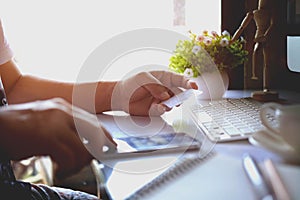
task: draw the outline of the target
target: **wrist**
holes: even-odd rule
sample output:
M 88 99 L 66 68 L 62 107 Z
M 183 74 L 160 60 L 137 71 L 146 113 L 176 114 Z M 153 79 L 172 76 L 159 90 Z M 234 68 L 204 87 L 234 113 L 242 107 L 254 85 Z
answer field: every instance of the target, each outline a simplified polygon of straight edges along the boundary
M 124 98 L 124 87 L 122 87 L 122 84 L 124 84 L 120 81 L 116 81 L 115 84 L 111 94 L 110 103 L 112 112 L 113 111 L 124 111 L 126 110 L 123 105 L 124 101 L 123 96 Z
M 97 87 L 95 99 L 96 105 L 96 112 L 99 113 L 106 111 L 116 110 L 117 109 L 121 109 L 121 106 L 120 106 L 118 101 L 112 100 L 112 97 L 116 98 L 116 95 L 119 99 L 120 97 L 120 93 L 116 94 L 116 86 L 118 82 L 116 81 L 112 81 L 114 82 L 99 82 Z

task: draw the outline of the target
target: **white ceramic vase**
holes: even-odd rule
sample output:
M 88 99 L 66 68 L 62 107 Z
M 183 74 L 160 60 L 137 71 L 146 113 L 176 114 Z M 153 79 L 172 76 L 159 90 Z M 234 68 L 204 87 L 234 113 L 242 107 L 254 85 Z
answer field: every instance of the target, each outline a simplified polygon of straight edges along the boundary
M 197 98 L 199 100 L 215 100 L 222 99 L 225 93 L 228 89 L 229 83 L 229 78 L 227 72 L 223 70 L 223 71 L 206 72 L 195 78 L 191 78 L 191 80 L 195 82 L 198 86 L 198 90 L 202 91 L 202 94 L 198 95 Z

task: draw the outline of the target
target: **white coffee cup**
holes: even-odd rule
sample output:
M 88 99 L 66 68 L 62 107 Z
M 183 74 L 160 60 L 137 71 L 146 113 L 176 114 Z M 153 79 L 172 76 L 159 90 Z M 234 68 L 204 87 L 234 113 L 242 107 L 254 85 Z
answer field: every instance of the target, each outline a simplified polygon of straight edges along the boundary
M 276 137 L 280 137 L 282 139 L 296 150 L 300 152 L 300 104 L 294 105 L 283 105 L 276 103 L 266 103 L 261 107 L 260 112 L 260 117 L 263 125 L 267 128 L 267 132 L 271 134 Z M 269 117 L 270 115 L 274 116 L 274 120 L 276 121 L 276 126 L 270 122 Z

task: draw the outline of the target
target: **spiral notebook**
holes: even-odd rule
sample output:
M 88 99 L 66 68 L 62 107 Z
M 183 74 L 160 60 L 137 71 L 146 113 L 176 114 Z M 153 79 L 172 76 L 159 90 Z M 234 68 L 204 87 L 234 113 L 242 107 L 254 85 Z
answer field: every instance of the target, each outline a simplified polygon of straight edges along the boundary
M 124 199 L 128 200 L 132 200 L 143 199 L 146 195 L 150 195 L 158 189 L 162 187 L 172 181 L 175 181 L 177 177 L 178 177 L 184 174 L 195 167 L 196 167 L 205 162 L 211 158 L 215 155 L 215 151 L 211 151 L 209 154 L 204 157 L 200 157 L 196 154 L 189 154 L 184 156 L 178 160 L 175 164 L 170 167 L 164 172 L 155 178 L 150 182 L 139 189 L 133 194 L 126 198 Z

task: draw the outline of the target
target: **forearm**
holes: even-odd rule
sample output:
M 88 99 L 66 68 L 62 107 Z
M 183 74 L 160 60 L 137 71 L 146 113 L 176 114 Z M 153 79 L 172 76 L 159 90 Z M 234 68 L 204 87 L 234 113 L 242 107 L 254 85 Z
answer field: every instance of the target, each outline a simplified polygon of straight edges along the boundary
M 28 102 L 38 100 L 43 100 L 58 97 L 62 98 L 73 104 L 77 106 L 85 109 L 91 112 L 96 112 L 98 113 L 112 109 L 111 108 L 111 95 L 114 88 L 116 82 L 71 83 L 51 80 L 40 78 L 33 76 L 28 75 L 24 75 L 19 71 L 17 66 L 15 62 L 12 60 L 0 66 L 0 72 L 2 81 L 4 85 L 7 98 L 9 104 L 14 104 Z
M 91 112 L 102 113 L 100 112 L 111 110 L 111 100 L 112 92 L 115 86 L 115 82 L 104 82 L 82 83 L 75 84 L 73 83 L 61 82 L 38 78 L 33 76 L 23 75 L 18 80 L 14 85 L 7 95 L 8 100 L 9 104 L 23 103 L 26 102 L 38 100 L 43 100 L 58 97 L 62 98 L 73 104 L 86 110 Z
M 52 98 L 56 97 L 60 97 L 70 101 L 72 96 L 73 84 L 69 83 L 65 83 L 43 79 L 28 75 L 21 75 L 19 78 L 10 89 L 9 91 L 6 90 L 7 99 L 9 104 L 14 104 L 28 102 L 38 100 L 43 100 Z
M 0 66 L 0 71 L 1 77 L 5 90 L 8 102 L 10 104 L 22 103 L 32 101 L 38 100 L 47 99 L 60 96 L 62 98 L 70 100 L 72 96 L 73 84 L 69 83 L 63 83 L 40 78 L 33 76 L 27 75 L 23 75 L 19 70 L 16 63 L 12 59 L 6 63 Z

